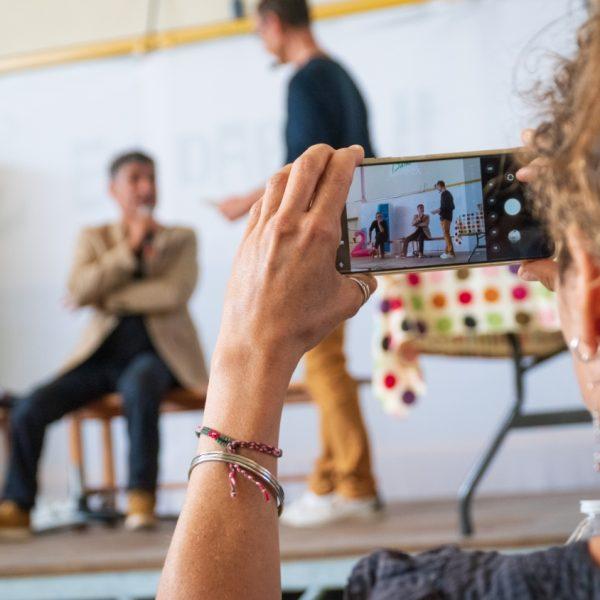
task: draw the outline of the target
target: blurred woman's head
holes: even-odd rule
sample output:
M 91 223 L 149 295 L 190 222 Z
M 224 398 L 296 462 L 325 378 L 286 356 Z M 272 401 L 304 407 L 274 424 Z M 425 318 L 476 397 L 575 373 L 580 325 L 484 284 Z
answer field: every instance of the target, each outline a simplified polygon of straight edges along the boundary
M 541 94 L 545 109 L 544 121 L 533 133 L 530 143 L 540 168 L 531 184 L 539 213 L 547 223 L 559 249 L 560 280 L 558 284 L 559 309 L 566 339 L 574 344 L 580 360 L 576 361 L 578 373 L 584 395 L 589 404 L 596 381 L 600 383 L 599 360 L 587 362 L 580 359 L 597 354 L 600 334 L 600 12 L 596 11 L 578 32 L 578 52 L 573 60 L 563 62 L 558 69 L 551 87 Z

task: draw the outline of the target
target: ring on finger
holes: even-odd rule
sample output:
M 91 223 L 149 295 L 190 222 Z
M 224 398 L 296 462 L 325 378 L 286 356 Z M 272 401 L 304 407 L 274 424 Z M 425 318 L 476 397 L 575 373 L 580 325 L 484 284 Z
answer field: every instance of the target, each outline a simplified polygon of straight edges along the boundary
M 355 282 L 359 287 L 363 296 L 363 300 L 362 305 L 364 305 L 369 299 L 371 295 L 371 290 L 367 283 L 361 279 L 356 277 L 349 276 L 349 279 Z

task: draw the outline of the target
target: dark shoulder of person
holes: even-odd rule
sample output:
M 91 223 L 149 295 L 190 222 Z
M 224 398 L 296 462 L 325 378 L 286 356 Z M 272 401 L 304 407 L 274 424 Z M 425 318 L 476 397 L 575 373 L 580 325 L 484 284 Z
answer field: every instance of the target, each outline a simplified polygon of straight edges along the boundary
M 451 192 L 446 189 L 442 194 L 442 199 L 445 204 L 450 208 L 454 208 L 453 197 L 451 193 Z
M 294 106 L 293 95 L 297 94 L 304 99 L 309 98 L 316 104 L 320 118 L 320 139 L 315 139 L 312 143 L 327 143 L 336 148 L 359 144 L 364 148 L 366 158 L 374 155 L 369 133 L 368 112 L 364 100 L 354 80 L 341 64 L 327 56 L 320 56 L 312 59 L 299 69 L 290 82 L 289 90 L 290 96 L 290 107 Z M 301 112 L 303 107 L 298 103 L 295 107 Z M 294 118 L 290 113 L 287 118 Z
M 507 599 L 530 600 L 590 600 L 600 598 L 600 569 L 591 558 L 586 541 L 526 554 L 501 554 L 497 552 L 464 551 L 454 546 L 446 546 L 417 555 L 413 555 L 392 551 L 379 551 L 361 560 L 351 574 L 344 596 L 346 600 L 380 600 L 428 598 L 450 600 L 462 600 L 466 598 L 493 600 Z

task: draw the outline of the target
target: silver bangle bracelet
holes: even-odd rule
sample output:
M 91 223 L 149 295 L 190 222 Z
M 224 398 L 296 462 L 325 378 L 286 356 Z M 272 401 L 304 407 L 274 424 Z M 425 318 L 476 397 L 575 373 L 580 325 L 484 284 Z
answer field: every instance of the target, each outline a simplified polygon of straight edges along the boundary
M 283 510 L 285 497 L 283 488 L 269 470 L 265 468 L 255 461 L 244 456 L 234 454 L 227 452 L 215 451 L 213 452 L 207 452 L 196 456 L 192 459 L 188 473 L 188 481 L 194 468 L 202 463 L 211 462 L 220 462 L 238 465 L 264 482 L 271 490 L 276 499 L 278 514 L 279 517 Z

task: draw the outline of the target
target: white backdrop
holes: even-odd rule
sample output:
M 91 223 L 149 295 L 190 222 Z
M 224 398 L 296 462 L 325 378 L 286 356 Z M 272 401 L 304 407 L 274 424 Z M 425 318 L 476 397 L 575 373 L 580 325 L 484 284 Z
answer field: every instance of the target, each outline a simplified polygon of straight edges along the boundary
M 116 217 L 105 190 L 105 166 L 113 153 L 136 146 L 146 148 L 158 157 L 161 200 L 160 215 L 165 221 L 192 224 L 201 238 L 202 281 L 191 304 L 208 355 L 215 341 L 224 287 L 243 222 L 232 226 L 220 218 L 208 200 L 256 186 L 278 166 L 283 155 L 281 136 L 287 68 L 275 69 L 255 38 L 247 36 L 180 48 L 154 55 L 90 62 L 0 78 L 0 384 L 22 391 L 54 372 L 73 344 L 87 315 L 69 313 L 61 303 L 74 238 L 80 226 Z M 370 104 L 375 145 L 379 155 L 404 155 L 512 146 L 518 143 L 520 128 L 529 122 L 529 111 L 515 90 L 515 75 L 522 82 L 540 75 L 539 48 L 553 47 L 574 28 L 581 15 L 572 15 L 531 43 L 542 28 L 581 3 L 574 0 L 461 0 L 381 11 L 317 24 L 317 32 L 325 47 L 352 69 Z M 430 391 L 408 420 L 398 421 L 385 416 L 367 391 L 363 398 L 383 494 L 389 498 L 454 494 L 469 465 L 506 409 L 511 393 L 510 365 L 493 361 L 429 358 L 424 361 Z M 581 427 L 513 434 L 483 487 L 487 491 L 538 490 L 595 485 L 596 479 L 591 470 L 591 432 Z M 310 406 L 287 409 L 283 424 L 284 471 L 308 470 L 318 447 L 315 412 Z M 187 414 L 163 420 L 162 474 L 169 480 L 182 480 L 195 443 L 192 429 L 197 419 Z M 529 389 L 535 407 L 577 403 L 577 393 L 566 356 L 533 375 Z M 47 499 L 66 495 L 67 439 L 63 422 L 51 427 L 42 468 L 43 491 Z M 351 323 L 347 349 L 354 374 L 369 374 L 372 305 Z M 124 431 L 119 423 L 118 446 L 123 457 Z M 93 462 L 98 447 L 94 436 L 88 451 Z

